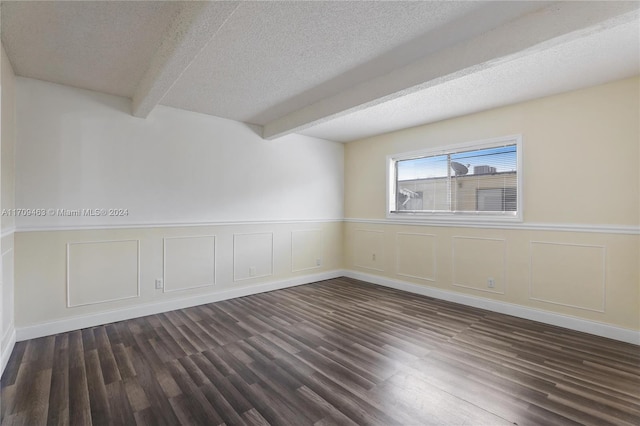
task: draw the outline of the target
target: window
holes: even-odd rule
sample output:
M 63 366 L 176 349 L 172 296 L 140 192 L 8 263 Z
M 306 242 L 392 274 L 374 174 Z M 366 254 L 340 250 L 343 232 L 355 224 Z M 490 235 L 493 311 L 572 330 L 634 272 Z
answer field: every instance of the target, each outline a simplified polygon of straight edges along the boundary
M 388 157 L 388 217 L 415 217 L 425 219 L 452 219 L 521 220 L 521 136 L 513 136 L 498 139 L 392 156 Z

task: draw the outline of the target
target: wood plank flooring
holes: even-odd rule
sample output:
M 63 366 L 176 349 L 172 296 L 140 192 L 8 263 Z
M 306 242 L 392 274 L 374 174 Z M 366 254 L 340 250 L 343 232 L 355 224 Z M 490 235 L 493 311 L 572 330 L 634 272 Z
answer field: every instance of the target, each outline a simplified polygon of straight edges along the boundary
M 308 425 L 355 424 L 388 425 L 489 425 L 640 424 L 640 354 L 637 346 L 342 278 L 21 342 L 17 343 L 2 379 L 1 408 L 2 424 L 51 425 L 180 425 Z

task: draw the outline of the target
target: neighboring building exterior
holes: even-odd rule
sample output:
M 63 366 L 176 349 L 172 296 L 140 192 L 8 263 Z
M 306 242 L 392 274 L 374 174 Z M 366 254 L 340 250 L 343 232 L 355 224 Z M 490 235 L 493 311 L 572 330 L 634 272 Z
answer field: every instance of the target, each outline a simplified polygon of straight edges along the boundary
M 506 172 L 471 174 L 463 176 L 451 176 L 450 181 L 448 177 L 429 178 L 399 181 L 397 191 L 397 211 L 515 211 L 517 207 L 517 171 Z M 450 192 L 452 197 L 447 197 Z M 476 172 L 485 170 L 473 170 Z

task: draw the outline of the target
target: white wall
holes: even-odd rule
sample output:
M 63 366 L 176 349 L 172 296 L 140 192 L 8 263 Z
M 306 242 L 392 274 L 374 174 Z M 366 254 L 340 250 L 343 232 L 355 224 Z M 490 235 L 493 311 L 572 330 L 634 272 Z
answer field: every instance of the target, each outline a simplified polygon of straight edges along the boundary
M 2 87 L 4 99 L 3 104 L 2 132 L 1 159 L 1 207 L 9 209 L 15 207 L 15 153 L 16 131 L 16 98 L 15 76 L 10 62 L 3 48 L 2 49 L 2 72 L 3 80 Z M 0 221 L 3 231 L 7 231 L 13 229 L 15 225 L 15 218 L 10 215 L 0 216 Z
M 158 223 L 204 223 L 226 221 L 309 219 L 340 219 L 343 215 L 343 144 L 295 135 L 273 142 L 263 140 L 245 124 L 159 105 L 147 120 L 130 116 L 128 99 L 115 97 L 25 78 L 17 78 L 18 94 L 17 106 L 19 141 L 17 152 L 16 202 L 21 208 L 71 209 L 94 208 L 127 208 L 130 216 L 124 218 L 116 217 L 22 217 L 16 222 L 21 229 L 105 224 L 114 225 Z
M 4 209 L 10 209 L 14 207 L 14 151 L 16 139 L 15 81 L 15 76 L 3 47 L 1 47 L 1 119 L 0 180 L 1 186 L 0 207 Z M 13 261 L 14 255 L 13 249 L 14 241 L 14 217 L 3 215 L 0 219 L 1 226 L 0 245 L 0 345 L 0 374 L 7 362 L 15 341 L 14 314 L 14 265 Z
M 251 128 L 241 123 L 177 109 L 160 106 L 146 120 L 130 116 L 129 100 L 25 78 L 17 78 L 16 205 L 22 208 L 45 209 L 128 209 L 128 217 L 74 217 L 46 216 L 18 217 L 15 241 L 16 319 L 19 340 L 165 310 L 338 276 L 342 266 L 343 144 L 297 135 L 272 142 L 262 140 Z M 155 280 L 164 279 L 164 289 L 156 289 Z

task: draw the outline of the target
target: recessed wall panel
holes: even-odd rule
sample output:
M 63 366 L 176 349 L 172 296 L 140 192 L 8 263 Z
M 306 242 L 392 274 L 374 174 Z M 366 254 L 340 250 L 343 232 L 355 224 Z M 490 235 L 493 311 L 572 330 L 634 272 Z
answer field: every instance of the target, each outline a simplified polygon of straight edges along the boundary
M 581 245 L 547 242 L 540 242 L 532 241 L 530 245 L 530 299 L 593 311 L 604 312 L 605 308 L 605 248 L 601 246 Z
M 452 237 L 453 255 L 453 285 L 472 289 L 487 292 L 504 294 L 506 285 L 505 279 L 506 253 L 506 245 L 505 240 L 501 239 L 466 237 Z
M 273 233 L 267 233 L 234 234 L 234 245 L 233 249 L 234 269 L 234 281 L 238 281 L 269 276 L 273 274 Z
M 215 285 L 215 255 L 216 243 L 215 236 L 198 236 L 196 237 L 178 237 L 164 238 L 164 291 L 169 292 Z
M 320 268 L 322 264 L 322 254 L 323 250 L 322 237 L 322 231 L 319 229 L 312 229 L 308 230 L 295 230 L 291 232 L 292 269 L 292 272 L 302 271 L 312 269 Z
M 355 249 L 354 257 L 356 266 L 367 269 L 379 271 L 384 271 L 384 231 L 376 230 L 367 230 L 361 229 L 355 231 L 354 235 L 355 241 L 354 247 Z
M 67 243 L 67 306 L 72 307 L 138 297 L 139 293 L 139 240 L 123 240 L 121 241 L 78 242 Z
M 408 233 L 397 233 L 396 240 L 396 250 L 397 274 L 399 275 L 431 281 L 435 281 L 436 271 L 436 241 L 435 236 L 430 234 Z

